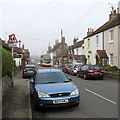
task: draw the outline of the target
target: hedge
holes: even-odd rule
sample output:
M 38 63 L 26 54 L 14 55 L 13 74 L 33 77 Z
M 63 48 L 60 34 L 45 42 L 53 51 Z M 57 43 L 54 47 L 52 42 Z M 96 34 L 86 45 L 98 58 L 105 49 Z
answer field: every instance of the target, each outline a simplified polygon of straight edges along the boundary
M 105 65 L 103 67 L 104 71 L 118 71 L 118 67 L 117 66 Z
M 12 76 L 13 64 L 13 59 L 11 53 L 6 50 L 3 48 L 2 49 L 2 77 L 6 75 L 11 76 Z

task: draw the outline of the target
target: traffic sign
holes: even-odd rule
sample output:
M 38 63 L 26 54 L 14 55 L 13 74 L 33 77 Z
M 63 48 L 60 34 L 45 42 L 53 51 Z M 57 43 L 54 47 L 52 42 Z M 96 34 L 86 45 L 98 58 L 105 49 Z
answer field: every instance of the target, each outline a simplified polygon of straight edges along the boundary
M 8 43 L 18 43 L 18 42 L 14 34 L 10 35 L 9 34 L 9 38 Z

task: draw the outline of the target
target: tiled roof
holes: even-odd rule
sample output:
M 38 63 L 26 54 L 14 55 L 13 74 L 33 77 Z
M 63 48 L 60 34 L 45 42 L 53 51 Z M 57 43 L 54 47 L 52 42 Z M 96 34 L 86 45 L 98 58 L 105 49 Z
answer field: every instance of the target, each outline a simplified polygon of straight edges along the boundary
M 107 22 L 95 31 L 91 33 L 91 34 L 84 38 L 85 39 L 99 33 L 114 27 L 118 25 L 120 25 L 120 13 L 118 16 L 111 20 Z
M 73 49 L 78 48 L 82 46 L 84 42 L 84 40 L 82 40 L 78 42 L 74 45 L 73 44 Z
M 58 47 L 62 44 L 60 43 L 59 43 L 56 45 L 55 46 L 50 52 L 52 52 L 58 48 L 60 48 Z
M 97 50 L 97 52 L 100 58 L 108 58 L 108 57 L 105 50 Z
M 80 60 L 80 55 L 74 55 L 75 60 Z
M 67 50 L 64 50 L 64 52 L 59 54 L 58 57 L 63 57 L 61 56 L 65 57 L 69 55 L 68 54 Z

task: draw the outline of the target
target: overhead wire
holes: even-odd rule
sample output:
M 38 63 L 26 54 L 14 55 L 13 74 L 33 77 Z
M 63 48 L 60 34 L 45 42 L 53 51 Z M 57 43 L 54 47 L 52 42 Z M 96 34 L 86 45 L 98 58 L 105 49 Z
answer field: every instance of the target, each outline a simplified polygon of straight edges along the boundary
M 61 4 L 63 0 L 61 0 L 61 1 L 51 8 L 50 9 L 46 8 L 49 9 L 44 13 L 42 13 L 44 14 L 40 16 L 40 14 L 34 15 L 37 16 L 33 19 L 32 20 L 32 21 L 28 23 L 30 24 L 28 24 L 26 29 L 29 30 L 30 30 L 31 25 L 35 22 L 36 24 L 37 22 L 35 21 L 39 18 L 37 17 L 41 17 L 40 21 L 38 22 L 43 22 L 41 20 L 50 14 L 57 6 Z M 24 32 L 23 30 L 22 32 Z M 24 28 L 24 30 L 25 30 L 25 29 Z

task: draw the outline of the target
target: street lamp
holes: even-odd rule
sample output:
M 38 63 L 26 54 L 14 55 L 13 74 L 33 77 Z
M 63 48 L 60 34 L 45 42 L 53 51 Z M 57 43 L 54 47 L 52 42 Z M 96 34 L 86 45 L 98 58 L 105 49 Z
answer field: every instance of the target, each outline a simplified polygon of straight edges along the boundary
M 19 71 L 20 69 L 20 49 L 21 41 L 19 39 Z

